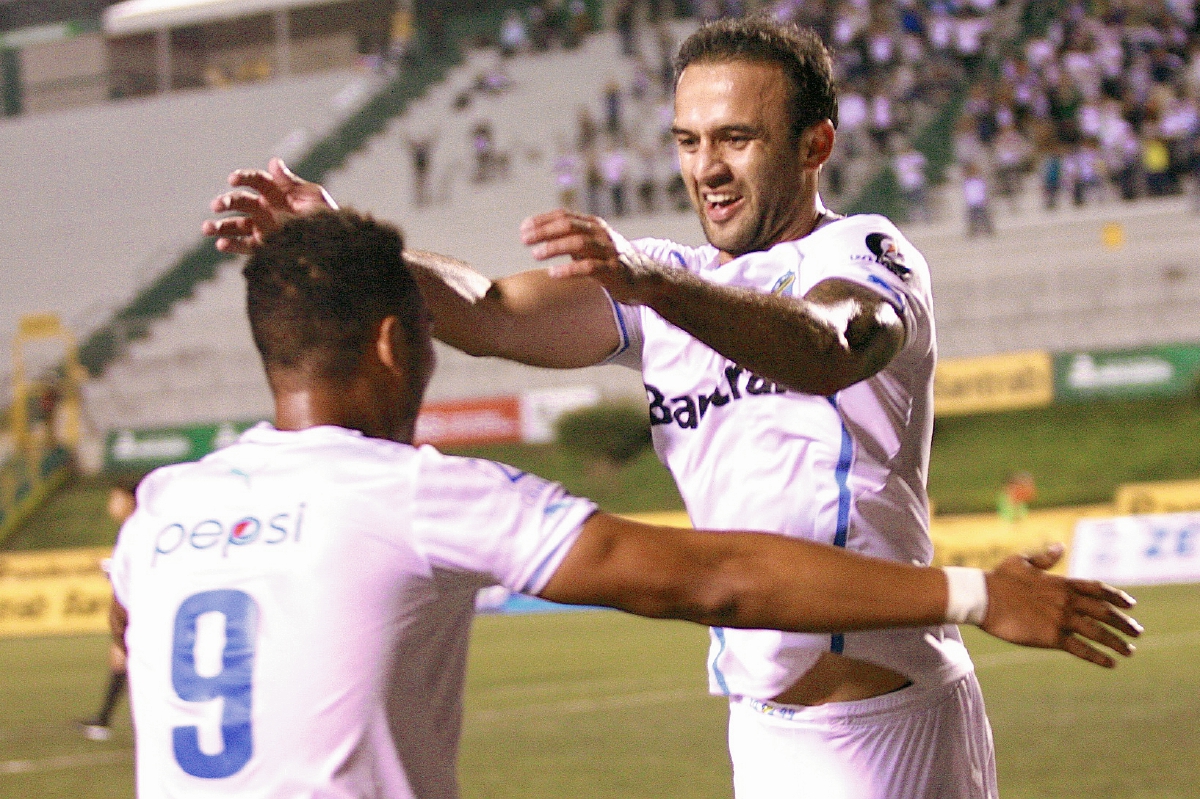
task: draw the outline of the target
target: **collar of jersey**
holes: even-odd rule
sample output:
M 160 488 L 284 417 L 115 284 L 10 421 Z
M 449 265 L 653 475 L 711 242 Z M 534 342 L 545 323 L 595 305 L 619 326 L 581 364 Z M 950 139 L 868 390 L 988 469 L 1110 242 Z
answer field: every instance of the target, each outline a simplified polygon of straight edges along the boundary
M 311 427 L 296 431 L 284 431 L 276 429 L 270 422 L 262 421 L 245 431 L 241 437 L 242 441 L 257 443 L 277 443 L 294 439 L 299 436 L 310 439 L 341 440 L 348 438 L 360 440 L 367 437 L 360 431 L 333 425 L 322 425 Z

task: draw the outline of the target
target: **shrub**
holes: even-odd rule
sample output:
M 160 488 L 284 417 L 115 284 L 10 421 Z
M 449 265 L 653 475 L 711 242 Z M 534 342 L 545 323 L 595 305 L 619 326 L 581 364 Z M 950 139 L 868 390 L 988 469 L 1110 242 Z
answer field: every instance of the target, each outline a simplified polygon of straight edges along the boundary
M 649 419 L 647 409 L 630 402 L 602 404 L 564 414 L 556 424 L 557 441 L 566 449 L 616 465 L 622 465 L 636 458 L 651 442 Z

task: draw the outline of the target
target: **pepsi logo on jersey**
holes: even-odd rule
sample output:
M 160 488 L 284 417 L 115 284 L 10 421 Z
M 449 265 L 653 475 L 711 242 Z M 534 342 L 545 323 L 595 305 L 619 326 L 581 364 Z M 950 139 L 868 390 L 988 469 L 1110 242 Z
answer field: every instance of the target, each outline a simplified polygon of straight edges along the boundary
M 219 552 L 221 557 L 227 557 L 230 549 L 259 544 L 270 546 L 291 542 L 296 543 L 300 542 L 305 503 L 300 503 L 295 511 L 276 513 L 263 520 L 256 516 L 246 515 L 229 522 L 210 518 L 191 523 L 174 522 L 163 527 L 155 538 L 151 566 L 156 565 L 160 556 L 166 556 L 181 551 L 208 551 Z

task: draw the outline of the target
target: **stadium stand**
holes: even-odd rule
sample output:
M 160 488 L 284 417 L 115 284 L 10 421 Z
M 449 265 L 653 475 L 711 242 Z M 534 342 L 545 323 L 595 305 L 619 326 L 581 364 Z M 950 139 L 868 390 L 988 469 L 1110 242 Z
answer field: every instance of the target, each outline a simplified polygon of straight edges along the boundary
M 556 206 L 560 197 L 553 169 L 559 141 L 574 139 L 581 105 L 602 120 L 605 88 L 614 79 L 626 91 L 647 77 L 620 30 L 606 30 L 566 49 L 514 45 L 506 58 L 495 46 L 474 49 L 444 79 L 405 95 L 366 94 L 387 84 L 377 77 L 346 72 L 139 99 L 0 123 L 0 150 L 10 155 L 3 184 L 29 213 L 6 217 L 0 235 L 12 243 L 2 257 L 8 264 L 55 263 L 59 268 L 39 270 L 38 284 L 6 295 L 6 320 L 51 298 L 76 330 L 138 340 L 126 349 L 109 343 L 89 351 L 100 376 L 87 391 L 95 430 L 264 416 L 268 400 L 241 313 L 241 284 L 234 261 L 220 266 L 194 235 L 224 175 L 234 166 L 263 165 L 270 154 L 288 155 L 302 175 L 323 181 L 344 201 L 403 225 L 410 245 L 455 254 L 494 276 L 533 265 L 515 233 L 523 216 Z M 923 108 L 906 121 L 906 137 L 917 143 L 933 180 L 947 164 L 949 180 L 935 197 L 936 220 L 906 227 L 933 265 L 943 357 L 1021 350 L 1130 346 L 1200 338 L 1193 315 L 1199 283 L 1186 253 L 1194 248 L 1189 208 L 1179 198 L 1065 207 L 1046 215 L 1028 191 L 1019 209 L 999 215 L 994 238 L 964 239 L 958 171 L 953 168 L 955 123 L 971 92 L 958 78 L 930 88 Z M 984 54 L 1021 50 L 1030 34 L 1029 3 L 1012 2 L 947 17 L 939 4 L 917 3 L 902 7 L 915 13 L 839 25 L 844 4 L 826 4 L 827 19 L 806 19 L 803 3 L 776 3 L 773 9 L 828 28 L 827 34 L 866 59 L 880 36 L 897 35 L 930 62 L 908 63 L 919 74 L 988 74 L 953 26 L 985 20 Z M 640 394 L 637 376 L 613 366 L 562 374 L 474 358 L 440 347 L 440 370 L 430 390 L 431 400 L 512 393 L 535 388 L 589 383 L 615 395 Z M 892 138 L 846 133 L 861 140 L 854 183 L 866 189 L 832 194 L 836 210 L 882 210 L 902 217 L 907 207 L 890 168 Z M 661 206 L 620 219 L 622 232 L 699 243 L 701 236 L 692 214 Z M 480 181 L 476 134 L 486 126 L 497 169 Z M 428 196 L 415 198 L 413 142 L 424 142 Z M 654 30 L 640 27 L 640 53 L 654 53 Z M 900 58 L 894 69 L 873 82 L 906 83 Z M 149 283 L 153 309 L 127 301 Z M 675 22 L 670 33 L 678 42 L 696 22 Z M 205 263 L 176 262 L 175 272 L 162 270 L 182 252 Z M 853 57 L 841 57 L 839 69 L 854 70 Z M 901 106 L 914 98 L 900 93 L 890 99 Z M 625 113 L 644 116 L 648 106 L 634 106 Z
M 20 312 L 55 311 L 81 335 L 91 333 L 189 247 L 193 246 L 209 200 L 223 186 L 223 175 L 236 166 L 262 160 L 266 154 L 288 149 L 298 138 L 319 139 L 361 98 L 373 79 L 351 72 L 338 72 L 268 83 L 250 84 L 219 91 L 190 91 L 160 97 L 135 99 L 57 113 L 25 116 L 0 121 L 0 190 L 14 200 L 14 211 L 0 218 L 0 268 L 7 274 L 26 274 L 27 280 L 9 283 L 0 302 L 0 336 L 10 341 Z
M 966 239 L 958 216 L 930 225 L 913 225 L 907 232 L 933 266 L 940 357 L 944 358 L 1038 349 L 1061 352 L 1081 349 L 1122 348 L 1200 340 L 1200 321 L 1194 311 L 1200 301 L 1200 269 L 1192 255 L 1200 245 L 1200 231 L 1186 198 L 1166 198 L 1130 204 L 1118 203 L 999 217 L 994 236 Z

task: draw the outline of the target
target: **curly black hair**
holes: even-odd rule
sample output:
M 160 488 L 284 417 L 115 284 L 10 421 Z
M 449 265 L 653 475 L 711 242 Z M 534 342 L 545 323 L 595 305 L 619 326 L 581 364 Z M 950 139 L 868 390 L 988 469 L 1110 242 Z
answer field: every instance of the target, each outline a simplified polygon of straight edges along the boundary
M 269 235 L 246 263 L 243 273 L 247 281 L 247 310 L 254 339 L 268 373 L 275 369 L 298 369 L 323 378 L 346 379 L 355 372 L 382 319 L 393 314 L 399 318 L 404 335 L 414 344 L 426 332 L 420 321 L 422 302 L 417 284 L 403 258 L 403 236 L 398 228 L 348 209 L 293 218 Z

